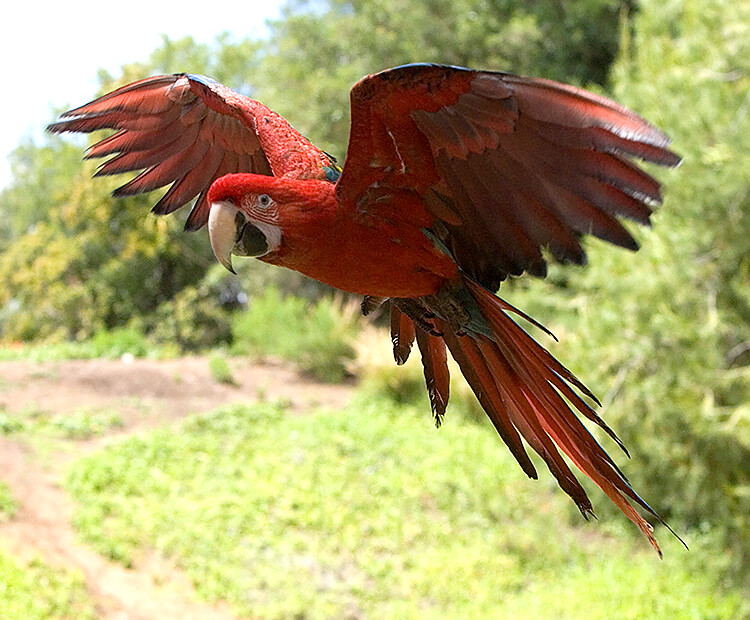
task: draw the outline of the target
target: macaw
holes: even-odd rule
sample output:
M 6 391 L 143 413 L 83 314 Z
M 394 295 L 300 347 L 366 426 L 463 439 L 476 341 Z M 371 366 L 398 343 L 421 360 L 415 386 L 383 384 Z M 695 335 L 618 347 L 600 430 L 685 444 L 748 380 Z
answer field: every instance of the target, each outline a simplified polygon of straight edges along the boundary
M 580 237 L 588 233 L 632 251 L 639 247 L 618 217 L 648 225 L 652 205 L 662 202 L 659 183 L 631 161 L 631 157 L 670 167 L 680 163 L 666 135 L 629 110 L 602 96 L 549 80 L 432 64 L 411 64 L 364 77 L 351 90 L 351 127 L 344 168 L 266 106 L 203 76 L 188 74 L 163 75 L 134 82 L 66 113 L 47 129 L 53 132 L 90 132 L 105 128 L 117 131 L 88 148 L 87 158 L 111 157 L 97 169 L 97 176 L 143 170 L 113 193 L 116 197 L 138 194 L 171 184 L 152 211 L 168 215 L 197 197 L 184 227 L 193 232 L 207 224 L 212 249 L 219 262 L 232 272 L 232 253 L 292 269 L 337 288 L 364 296 L 363 313 L 388 303 L 395 361 L 404 364 L 416 339 L 436 424 L 442 420 L 449 397 L 448 350 L 503 440 L 529 478 L 538 475 L 523 442 L 536 451 L 585 518 L 593 513 L 591 502 L 559 451 L 587 476 L 632 520 L 661 556 L 652 527 L 634 507 L 667 524 L 631 486 L 623 473 L 577 417 L 576 412 L 601 427 L 627 453 L 623 444 L 584 398 L 600 404 L 587 387 L 514 321 L 512 314 L 542 326 L 495 294 L 504 279 L 526 273 L 543 278 L 546 272 L 545 248 L 559 261 L 583 264 L 586 258 Z

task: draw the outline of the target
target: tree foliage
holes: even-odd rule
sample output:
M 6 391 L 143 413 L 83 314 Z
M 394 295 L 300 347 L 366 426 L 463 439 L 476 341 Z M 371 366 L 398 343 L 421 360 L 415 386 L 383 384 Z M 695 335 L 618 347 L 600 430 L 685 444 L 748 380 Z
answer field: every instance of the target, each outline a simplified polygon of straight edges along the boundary
M 750 234 L 750 5 L 721 0 L 662 3 L 654 0 L 644 4 L 643 15 L 636 21 L 636 37 L 616 69 L 617 94 L 658 123 L 669 128 L 685 158 L 684 165 L 667 179 L 668 204 L 656 222 L 656 231 L 617 296 L 621 324 L 640 346 L 628 354 L 621 345 L 619 366 L 631 366 L 620 407 L 630 435 L 641 438 L 645 467 L 640 469 L 649 486 L 669 502 L 670 510 L 688 525 L 723 529 L 727 548 L 734 550 L 739 569 L 750 567 Z M 606 346 L 606 333 L 600 333 Z
M 575 2 L 559 2 L 507 0 L 426 0 L 418 3 L 405 0 L 294 0 L 288 3 L 281 19 L 272 24 L 270 39 L 262 51 L 262 64 L 259 68 L 257 94 L 324 149 L 343 156 L 349 129 L 348 100 L 350 87 L 364 75 L 411 62 L 433 62 L 535 75 L 581 84 L 606 82 L 609 67 L 618 52 L 620 17 L 632 11 L 630 0 L 583 0 Z
M 0 250 L 4 249 L 13 242 L 29 231 L 38 223 L 45 220 L 49 214 L 58 210 L 68 199 L 72 179 L 77 178 L 80 171 L 80 162 L 81 150 L 79 145 L 59 137 L 49 137 L 41 147 L 29 142 L 19 145 L 10 156 L 12 184 L 2 192 L 0 200 Z
M 198 284 L 213 263 L 205 235 L 185 235 L 180 228 L 185 215 L 161 219 L 147 213 L 157 199 L 147 196 L 115 200 L 107 194 L 123 180 L 92 179 L 93 165 L 80 165 L 81 150 L 78 144 L 50 135 L 42 145 L 24 144 L 12 154 L 14 181 L 0 197 L 0 243 L 7 248 L 0 258 L 0 336 L 9 340 L 88 338 L 99 331 L 132 322 L 161 338 L 170 338 L 189 349 L 224 340 L 229 336 L 229 320 L 215 301 L 223 283 L 210 287 Z M 99 75 L 102 92 L 153 73 L 167 73 L 185 70 L 212 74 L 230 83 L 242 85 L 242 77 L 252 72 L 257 44 L 247 41 L 236 43 L 222 35 L 214 47 L 196 44 L 190 37 L 175 42 L 165 39 L 148 61 L 125 66 L 117 79 L 103 72 Z M 174 301 L 169 309 L 163 304 Z
M 141 197 L 125 201 L 113 201 L 108 194 L 114 184 L 92 180 L 90 167 L 86 167 L 68 182 L 69 196 L 56 210 L 49 210 L 45 217 L 12 244 L 0 258 L 0 301 L 3 337 L 16 340 L 29 340 L 37 338 L 86 338 L 101 330 L 125 324 L 134 317 L 147 315 L 155 309 L 160 299 L 170 298 L 187 286 L 200 280 L 210 262 L 204 252 L 198 249 L 200 238 L 176 235 L 176 222 L 144 216 L 148 209 L 148 200 Z
M 748 573 L 750 552 L 750 234 L 750 5 L 721 0 L 668 2 L 646 1 L 634 23 L 634 38 L 626 42 L 613 74 L 615 97 L 668 130 L 684 160 L 682 167 L 664 174 L 666 202 L 654 218 L 654 230 L 641 233 L 642 248 L 635 256 L 596 242 L 589 243 L 590 266 L 584 270 L 556 269 L 549 283 L 529 282 L 511 299 L 538 318 L 543 316 L 564 337 L 556 352 L 605 397 L 605 417 L 623 435 L 637 465 L 626 469 L 636 487 L 680 528 L 714 529 L 739 575 Z

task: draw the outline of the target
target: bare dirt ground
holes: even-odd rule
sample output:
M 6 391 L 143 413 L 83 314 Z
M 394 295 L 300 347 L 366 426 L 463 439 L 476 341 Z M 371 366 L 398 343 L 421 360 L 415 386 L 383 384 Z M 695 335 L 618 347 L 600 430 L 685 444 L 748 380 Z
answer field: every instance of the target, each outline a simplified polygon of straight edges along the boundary
M 235 618 L 226 605 L 211 605 L 197 601 L 190 582 L 178 568 L 156 552 L 148 553 L 132 570 L 108 561 L 78 541 L 71 525 L 72 503 L 59 484 L 62 471 L 70 460 L 128 435 L 175 422 L 189 414 L 211 410 L 223 404 L 281 400 L 289 404 L 291 413 L 302 413 L 318 406 L 339 408 L 348 403 L 352 394 L 352 386 L 320 384 L 303 377 L 292 367 L 281 363 L 234 360 L 230 363 L 238 386 L 220 385 L 210 376 L 207 358 L 196 357 L 171 360 L 102 360 L 37 363 L 25 362 L 0 362 L 0 408 L 12 415 L 38 410 L 51 416 L 81 411 L 116 411 L 122 419 L 122 426 L 101 436 L 74 443 L 73 449 L 40 458 L 23 438 L 0 437 L 0 477 L 9 487 L 20 508 L 12 519 L 0 525 L 0 544 L 21 558 L 41 557 L 48 564 L 81 570 L 100 618 L 150 620 L 155 619 L 206 620 Z

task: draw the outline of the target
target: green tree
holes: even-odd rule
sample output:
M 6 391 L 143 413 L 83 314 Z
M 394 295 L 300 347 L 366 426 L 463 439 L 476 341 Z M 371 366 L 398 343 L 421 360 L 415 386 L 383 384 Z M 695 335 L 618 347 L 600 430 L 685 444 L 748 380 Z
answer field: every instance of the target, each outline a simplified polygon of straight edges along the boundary
M 86 338 L 100 330 L 126 324 L 132 317 L 149 315 L 163 299 L 169 299 L 185 287 L 199 281 L 210 264 L 209 252 L 202 237 L 183 235 L 176 221 L 147 215 L 150 202 L 144 197 L 123 201 L 113 200 L 108 194 L 114 183 L 91 178 L 91 166 L 86 166 L 67 183 L 70 193 L 55 211 L 49 210 L 45 218 L 16 240 L 0 257 L 0 301 L 3 337 L 15 340 L 30 340 L 36 338 Z
M 115 77 L 103 70 L 99 71 L 100 92 L 105 93 L 119 86 L 150 75 L 166 74 L 187 72 L 207 75 L 247 95 L 252 95 L 255 85 L 255 76 L 261 60 L 260 52 L 263 42 L 246 38 L 235 41 L 229 34 L 225 33 L 218 36 L 213 44 L 197 43 L 190 35 L 174 41 L 162 35 L 162 43 L 145 62 L 135 62 L 122 67 L 121 75 Z
M 77 176 L 80 169 L 80 145 L 59 137 L 48 137 L 40 147 L 29 141 L 18 146 L 10 156 L 12 184 L 0 193 L 0 251 L 6 248 L 11 242 L 24 234 L 39 222 L 45 221 L 49 213 L 58 210 L 68 197 L 72 179 Z
M 584 270 L 554 270 L 550 283 L 528 282 L 511 299 L 565 335 L 557 349 L 560 357 L 604 395 L 605 416 L 624 437 L 637 464 L 626 469 L 633 482 L 680 529 L 713 530 L 725 550 L 716 554 L 731 563 L 739 575 L 749 575 L 750 560 L 750 234 L 750 5 L 722 0 L 684 0 L 669 3 L 648 0 L 634 22 L 634 38 L 626 42 L 614 72 L 615 97 L 667 130 L 685 161 L 680 168 L 663 174 L 667 201 L 654 218 L 654 230 L 640 234 L 643 248 L 634 256 L 596 242 L 589 242 L 590 267 Z
M 6 249 L 0 258 L 0 337 L 13 340 L 86 338 L 99 331 L 135 321 L 139 326 L 164 338 L 170 336 L 187 349 L 228 339 L 230 323 L 217 302 L 221 281 L 212 286 L 198 284 L 213 263 L 205 235 L 185 235 L 180 228 L 187 213 L 168 218 L 153 217 L 147 212 L 157 199 L 150 195 L 116 200 L 107 194 L 124 180 L 120 179 L 92 179 L 93 164 L 82 165 L 80 143 L 56 136 L 46 136 L 42 145 L 24 144 L 13 153 L 13 182 L 0 196 L 0 247 Z M 236 43 L 222 34 L 214 47 L 196 44 L 192 37 L 170 42 L 166 37 L 148 61 L 125 66 L 117 80 L 104 72 L 100 73 L 101 92 L 154 73 L 166 73 L 186 70 L 211 74 L 248 91 L 247 78 L 255 61 L 256 44 L 246 40 Z M 172 313 L 163 306 L 181 293 Z M 192 321 L 194 328 L 189 332 L 184 326 Z
M 398 65 L 414 62 L 436 62 L 543 76 L 580 84 L 605 83 L 609 68 L 618 51 L 620 17 L 632 10 L 630 0 L 586 0 L 574 2 L 527 2 L 519 0 L 428 0 L 420 2 L 401 0 L 292 0 L 286 6 L 281 19 L 271 24 L 271 37 L 262 52 L 263 64 L 259 67 L 257 94 L 321 147 L 343 157 L 349 130 L 348 100 L 350 87 L 364 75 Z

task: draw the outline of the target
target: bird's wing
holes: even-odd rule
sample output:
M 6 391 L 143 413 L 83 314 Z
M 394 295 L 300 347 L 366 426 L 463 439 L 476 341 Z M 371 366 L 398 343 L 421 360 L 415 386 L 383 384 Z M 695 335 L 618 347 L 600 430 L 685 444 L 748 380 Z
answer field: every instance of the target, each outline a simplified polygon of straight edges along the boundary
M 158 214 L 169 214 L 199 196 L 186 223 L 186 229 L 196 230 L 206 223 L 208 215 L 207 192 L 213 180 L 229 173 L 249 172 L 277 176 L 288 175 L 300 178 L 319 178 L 323 167 L 332 165 L 327 156 L 311 144 L 282 118 L 258 102 L 242 95 L 206 77 L 188 74 L 174 74 L 147 78 L 122 87 L 83 106 L 64 113 L 59 121 L 47 127 L 50 132 L 90 132 L 101 129 L 115 129 L 115 133 L 91 146 L 86 155 L 87 159 L 115 155 L 100 166 L 97 175 L 108 175 L 143 169 L 139 175 L 115 191 L 116 196 L 139 194 L 172 184 L 153 209 Z
M 372 213 L 383 194 L 394 187 L 418 192 L 426 208 L 439 222 L 434 231 L 466 273 L 494 291 L 508 274 L 530 273 L 543 276 L 547 267 L 540 248 L 546 247 L 561 261 L 586 262 L 579 236 L 590 233 L 625 248 L 636 249 L 637 243 L 617 219 L 619 215 L 647 225 L 652 204 L 662 201 L 658 182 L 630 161 L 630 156 L 672 167 L 681 159 L 668 149 L 670 139 L 639 116 L 604 97 L 552 81 L 491 72 L 436 65 L 409 65 L 368 76 L 355 85 L 351 93 L 351 130 L 346 159 L 336 192 L 343 203 Z

